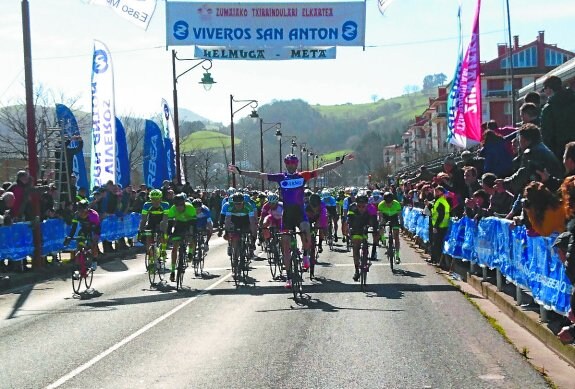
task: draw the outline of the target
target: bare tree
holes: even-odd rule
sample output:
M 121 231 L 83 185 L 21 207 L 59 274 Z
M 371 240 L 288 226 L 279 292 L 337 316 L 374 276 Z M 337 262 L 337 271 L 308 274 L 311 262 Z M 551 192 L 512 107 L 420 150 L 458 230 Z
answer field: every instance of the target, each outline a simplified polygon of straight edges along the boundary
M 206 189 L 216 181 L 220 173 L 219 169 L 215 166 L 216 152 L 212 149 L 199 149 L 191 151 L 195 157 L 194 172 L 194 176 L 205 191 Z
M 128 156 L 130 163 L 130 170 L 139 174 L 141 174 L 143 170 L 143 153 L 145 130 L 145 119 L 136 117 L 130 114 L 121 119 L 126 131 L 126 136 L 128 151 Z

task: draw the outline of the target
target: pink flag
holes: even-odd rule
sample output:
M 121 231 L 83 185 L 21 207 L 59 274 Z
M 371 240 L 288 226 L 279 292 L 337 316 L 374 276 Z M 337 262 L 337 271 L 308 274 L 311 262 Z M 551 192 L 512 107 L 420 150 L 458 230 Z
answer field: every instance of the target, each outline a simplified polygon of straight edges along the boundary
M 465 55 L 460 71 L 457 105 L 455 115 L 453 134 L 449 142 L 459 147 L 468 148 L 481 142 L 482 135 L 481 128 L 482 115 L 481 114 L 481 88 L 480 65 L 479 24 L 479 19 L 481 0 L 478 0 L 471 40 Z

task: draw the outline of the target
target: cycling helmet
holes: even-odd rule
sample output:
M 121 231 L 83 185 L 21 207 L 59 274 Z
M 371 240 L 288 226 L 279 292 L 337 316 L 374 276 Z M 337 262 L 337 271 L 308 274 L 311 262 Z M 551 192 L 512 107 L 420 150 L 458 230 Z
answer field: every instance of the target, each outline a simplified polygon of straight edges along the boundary
M 321 205 L 321 199 L 319 195 L 317 194 L 312 194 L 309 199 L 309 205 L 315 208 Z
M 77 202 L 77 208 L 81 210 L 85 210 L 88 209 L 89 205 L 89 204 L 88 200 L 84 199 L 83 199 Z
M 158 189 L 155 189 L 150 192 L 149 197 L 151 200 L 155 200 L 159 199 L 160 200 L 162 199 L 163 195 L 162 191 Z
M 227 190 L 227 194 L 231 196 L 232 195 L 236 192 L 236 189 L 233 187 L 229 187 Z
M 295 164 L 299 163 L 299 161 L 298 157 L 294 154 L 287 154 L 284 159 L 284 161 L 286 164 L 291 163 L 291 164 Z
M 271 193 L 273 194 L 268 195 L 267 199 L 269 203 L 274 204 L 278 203 L 279 201 L 279 196 L 275 194 Z
M 389 202 L 393 201 L 394 197 L 394 195 L 392 193 L 388 191 L 387 193 L 386 191 L 383 197 L 385 202 Z
M 244 202 L 244 195 L 240 193 L 237 193 L 232 196 L 232 200 L 235 204 L 236 203 Z
M 357 196 L 358 194 L 358 189 L 356 187 L 352 187 L 351 186 L 350 191 L 351 196 Z
M 330 196 L 331 196 L 331 195 L 328 189 L 324 189 L 323 191 L 322 189 L 321 196 L 322 198 L 326 198 Z
M 380 190 L 376 189 L 374 191 L 373 189 L 372 195 L 373 197 L 377 197 L 378 198 L 382 196 L 380 195 L 382 195 Z
M 203 203 L 201 199 L 197 198 L 192 200 L 192 205 L 196 208 L 202 207 Z
M 305 189 L 304 192 L 304 196 L 306 197 L 310 197 L 313 193 L 310 189 Z
M 361 204 L 367 204 L 368 202 L 368 198 L 365 194 L 361 194 L 356 197 L 356 203 Z
M 174 205 L 179 206 L 184 205 L 187 200 L 187 197 L 185 193 L 180 193 L 176 195 L 175 195 L 173 199 L 173 201 Z

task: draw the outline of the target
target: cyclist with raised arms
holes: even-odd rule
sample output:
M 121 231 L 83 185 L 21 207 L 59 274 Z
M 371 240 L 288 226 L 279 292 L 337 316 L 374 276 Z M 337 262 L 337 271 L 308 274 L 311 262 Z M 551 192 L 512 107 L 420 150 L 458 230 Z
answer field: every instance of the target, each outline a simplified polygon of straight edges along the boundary
M 385 192 L 383 199 L 378 206 L 379 218 L 383 225 L 389 221 L 391 229 L 392 227 L 396 251 L 395 256 L 395 261 L 398 265 L 400 262 L 400 256 L 399 251 L 400 247 L 399 232 L 400 226 L 403 225 L 402 210 L 401 204 L 396 200 L 394 195 L 390 192 Z M 385 245 L 385 231 L 381 228 L 380 235 L 384 241 L 384 247 Z
M 372 215 L 367 211 L 368 203 L 368 198 L 366 194 L 361 194 L 356 197 L 355 202 L 350 205 L 348 209 L 348 220 L 349 234 L 352 244 L 353 257 L 355 269 L 353 280 L 357 282 L 359 280 L 360 250 L 363 239 L 367 239 L 366 230 L 370 227 L 377 230 L 377 216 Z
M 167 235 L 166 237 L 169 205 L 168 202 L 162 201 L 163 194 L 161 190 L 155 189 L 150 192 L 149 197 L 150 201 L 146 202 L 143 206 L 141 213 L 142 217 L 139 227 L 139 235 L 141 235 L 143 231 L 148 230 L 152 231 L 152 234 L 158 231 L 162 232 L 160 239 L 160 255 L 165 261 L 166 257 Z M 147 252 L 152 240 L 152 236 L 146 236 L 145 246 Z
M 175 283 L 175 272 L 177 255 L 180 241 L 188 235 L 193 235 L 193 231 L 196 221 L 196 209 L 192 204 L 188 202 L 185 193 L 181 193 L 175 196 L 174 195 L 173 206 L 168 211 L 168 218 L 170 223 L 173 227 L 172 237 L 173 245 L 171 259 L 171 268 L 170 281 Z M 191 260 L 191 254 L 193 249 L 192 244 L 192 239 L 189 239 L 188 256 Z
M 318 176 L 336 168 L 343 164 L 346 159 L 353 160 L 353 155 L 343 155 L 340 160 L 325 165 L 315 170 L 299 172 L 297 168 L 299 161 L 297 156 L 293 154 L 287 154 L 284 160 L 286 171 L 281 173 L 269 174 L 264 172 L 240 170 L 236 165 L 229 165 L 229 171 L 233 173 L 267 181 L 277 182 L 280 188 L 284 206 L 283 218 L 282 222 L 284 230 L 290 230 L 298 227 L 302 233 L 301 238 L 304 251 L 304 267 L 309 267 L 309 260 L 308 251 L 310 247 L 310 235 L 309 224 L 304 207 L 304 188 L 306 183 L 310 180 Z M 290 246 L 289 236 L 283 236 L 282 241 L 284 260 L 284 264 L 287 270 L 290 268 L 289 264 L 290 258 L 289 254 Z M 286 284 L 286 288 L 291 288 L 291 274 L 288 273 L 288 278 Z
M 74 215 L 70 232 L 64 241 L 64 246 L 68 246 L 69 242 L 75 235 L 78 225 L 80 225 L 78 236 L 85 238 L 87 242 L 91 244 L 92 259 L 92 269 L 96 271 L 97 265 L 98 247 L 98 243 L 100 239 L 101 228 L 99 214 L 94 210 L 89 207 L 89 202 L 85 199 L 77 202 L 77 210 Z

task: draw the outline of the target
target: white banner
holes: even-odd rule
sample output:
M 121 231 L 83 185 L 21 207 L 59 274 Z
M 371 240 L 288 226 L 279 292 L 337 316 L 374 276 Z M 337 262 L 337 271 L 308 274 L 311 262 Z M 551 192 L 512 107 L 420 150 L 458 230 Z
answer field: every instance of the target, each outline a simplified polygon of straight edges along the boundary
M 116 142 L 115 108 L 114 97 L 114 85 L 112 63 L 112 59 L 110 53 L 105 44 L 95 39 L 94 44 L 91 83 L 92 105 L 92 139 L 91 162 L 91 180 L 92 186 L 101 186 L 110 180 L 115 182 Z
M 122 17 L 143 28 L 147 29 L 150 21 L 155 10 L 156 4 L 156 0 L 89 0 L 89 4 L 95 4 L 109 7 Z
M 171 141 L 175 152 L 176 148 L 177 148 L 176 144 L 175 129 L 174 120 L 171 109 L 168 104 L 166 100 L 162 98 L 161 104 L 162 114 L 162 121 L 164 133 L 164 137 L 168 137 Z M 184 170 L 184 165 L 180 163 L 180 177 L 185 177 Z
M 365 39 L 365 2 L 303 3 L 225 3 L 183 2 L 167 1 L 166 6 L 166 37 L 168 46 L 203 45 L 258 48 L 267 47 L 334 46 L 363 46 Z
M 305 60 L 320 59 L 336 59 L 336 47 L 307 47 L 303 48 L 287 47 L 265 48 L 251 49 L 253 48 L 234 48 L 215 46 L 195 46 L 194 56 L 197 58 L 208 58 L 214 60 L 294 60 L 301 59 Z

